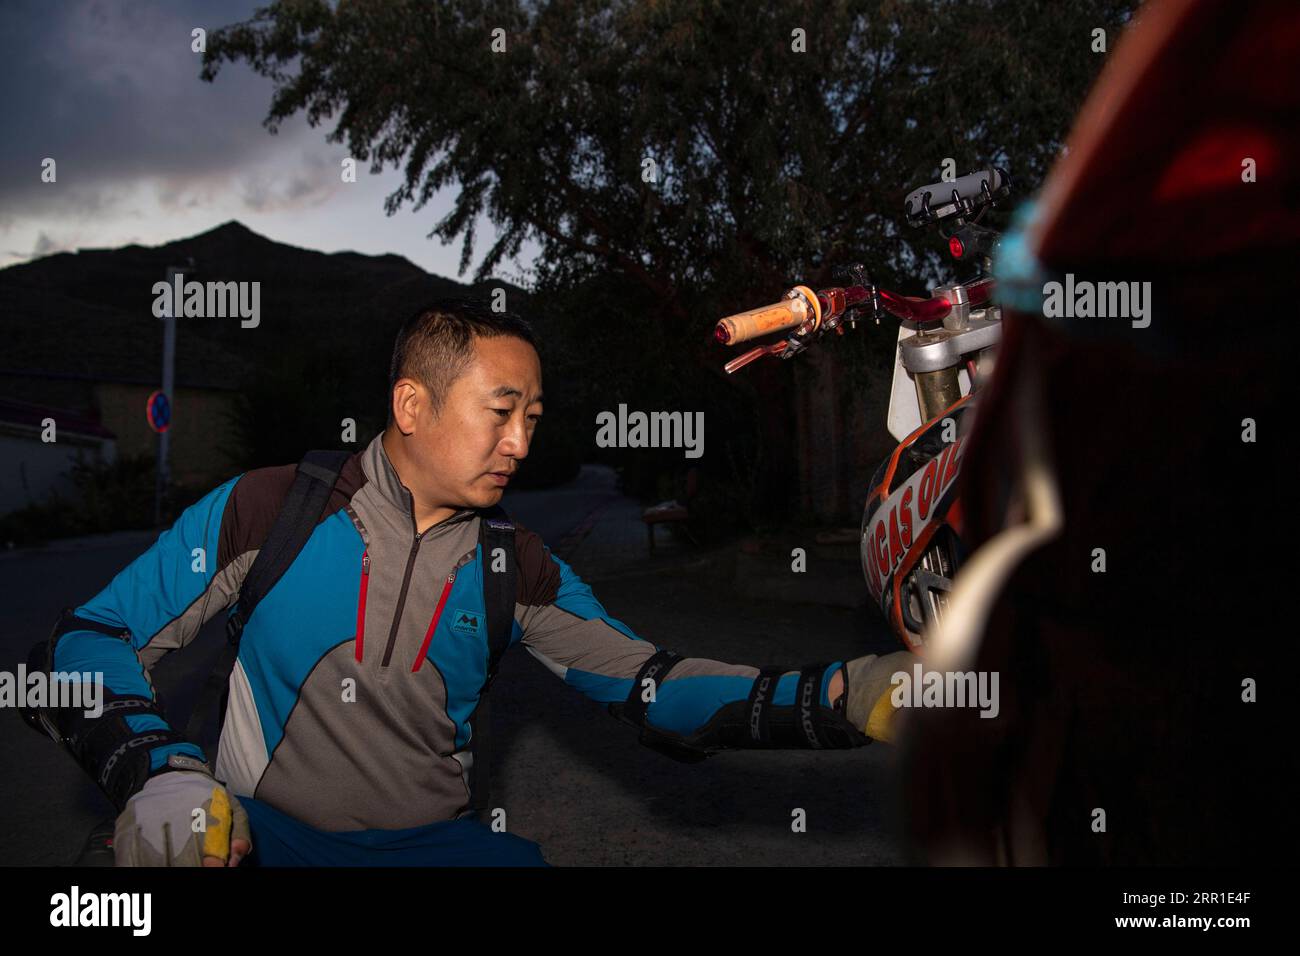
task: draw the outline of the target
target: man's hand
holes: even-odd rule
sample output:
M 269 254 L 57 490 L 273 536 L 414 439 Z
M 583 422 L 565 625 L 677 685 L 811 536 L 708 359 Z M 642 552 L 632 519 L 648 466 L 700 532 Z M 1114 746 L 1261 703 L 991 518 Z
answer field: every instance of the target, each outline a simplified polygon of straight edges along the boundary
M 251 851 L 251 837 L 247 815 L 237 799 L 210 774 L 196 771 L 169 771 L 150 778 L 142 789 L 130 799 L 117 820 L 114 839 L 115 862 L 119 866 L 236 866 Z
M 853 725 L 871 738 L 891 742 L 895 734 L 893 723 L 894 708 L 890 699 L 892 689 L 891 676 L 896 672 L 909 672 L 916 657 L 909 651 L 900 651 L 883 656 L 867 655 L 847 662 L 839 673 L 833 676 L 827 692 L 833 706 L 843 690 L 844 698 L 842 712 Z

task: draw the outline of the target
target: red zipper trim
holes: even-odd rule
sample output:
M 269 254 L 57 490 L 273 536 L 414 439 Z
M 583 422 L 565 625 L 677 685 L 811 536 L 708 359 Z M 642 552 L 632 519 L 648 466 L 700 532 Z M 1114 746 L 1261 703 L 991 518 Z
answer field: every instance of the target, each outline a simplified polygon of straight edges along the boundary
M 429 648 L 433 634 L 435 630 L 455 579 L 455 570 L 449 574 L 444 586 L 441 596 L 413 666 L 411 672 L 418 672 Z
M 363 654 L 365 613 L 370 563 L 367 551 L 363 551 L 362 562 L 362 569 L 356 631 L 356 643 L 355 656 L 357 662 L 361 662 Z

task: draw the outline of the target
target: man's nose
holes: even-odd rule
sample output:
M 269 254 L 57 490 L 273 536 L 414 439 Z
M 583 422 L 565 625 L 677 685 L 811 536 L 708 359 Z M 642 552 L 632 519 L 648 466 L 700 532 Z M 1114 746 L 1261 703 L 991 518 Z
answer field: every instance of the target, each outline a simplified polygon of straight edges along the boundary
M 528 431 L 523 418 L 513 418 L 510 423 L 506 434 L 497 448 L 502 455 L 520 459 L 526 458 L 529 450 L 529 440 Z

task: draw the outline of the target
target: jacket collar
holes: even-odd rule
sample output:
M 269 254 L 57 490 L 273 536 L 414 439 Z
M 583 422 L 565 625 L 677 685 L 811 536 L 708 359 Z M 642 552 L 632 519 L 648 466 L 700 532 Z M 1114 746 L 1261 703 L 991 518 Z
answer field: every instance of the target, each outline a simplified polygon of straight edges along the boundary
M 383 432 L 379 432 L 361 454 L 361 465 L 368 482 L 374 485 L 384 503 L 406 516 L 414 528 L 415 522 L 413 495 L 404 483 L 392 463 L 382 442 Z M 460 521 L 475 514 L 473 509 L 463 508 L 456 511 L 453 515 L 425 530 L 432 531 Z

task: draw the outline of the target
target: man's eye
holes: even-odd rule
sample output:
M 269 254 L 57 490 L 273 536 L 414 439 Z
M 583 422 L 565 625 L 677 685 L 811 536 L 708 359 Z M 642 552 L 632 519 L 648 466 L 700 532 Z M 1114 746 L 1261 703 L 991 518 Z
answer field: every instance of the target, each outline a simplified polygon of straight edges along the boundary
M 512 410 L 508 409 L 503 409 L 493 408 L 492 411 L 507 418 L 510 416 Z
M 536 424 L 540 421 L 541 415 L 536 414 L 528 416 L 530 421 L 534 424 Z

